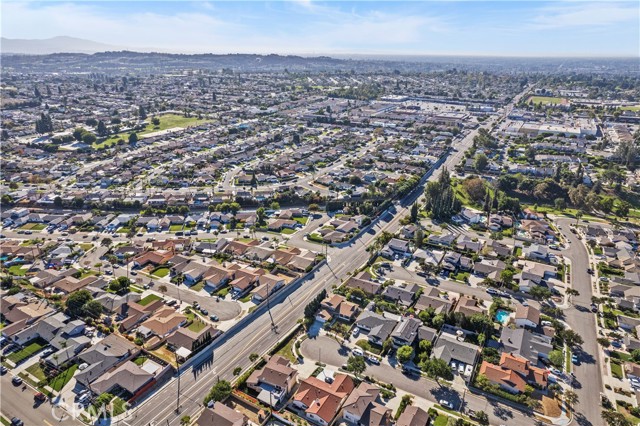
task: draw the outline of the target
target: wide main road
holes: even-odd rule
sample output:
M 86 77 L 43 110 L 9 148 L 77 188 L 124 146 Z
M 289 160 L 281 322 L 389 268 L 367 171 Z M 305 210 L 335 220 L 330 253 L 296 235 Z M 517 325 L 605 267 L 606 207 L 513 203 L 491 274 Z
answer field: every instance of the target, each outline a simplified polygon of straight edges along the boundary
M 555 221 L 560 226 L 560 231 L 571 246 L 561 254 L 571 260 L 571 286 L 581 294 L 572 297 L 572 307 L 564 310 L 566 321 L 572 329 L 582 337 L 584 342 L 578 353 L 581 361 L 581 365 L 573 367 L 576 378 L 575 390 L 578 395 L 579 400 L 575 408 L 575 416 L 577 423 L 581 426 L 591 425 L 596 426 L 602 424 L 600 412 L 601 410 L 599 394 L 603 388 L 602 373 L 600 369 L 600 351 L 597 343 L 596 322 L 596 316 L 588 309 L 591 303 L 592 292 L 592 276 L 586 271 L 590 267 L 588 254 L 585 247 L 575 234 L 570 231 L 570 224 L 576 223 L 573 219 L 559 218 Z
M 409 214 L 408 207 L 398 208 L 395 215 L 387 223 L 379 218 L 374 221 L 370 231 L 366 233 L 346 247 L 330 250 L 328 263 L 317 270 L 312 278 L 303 282 L 295 288 L 286 288 L 279 293 L 272 302 L 270 314 L 264 310 L 242 329 L 226 333 L 214 345 L 212 359 L 194 368 L 190 367 L 181 372 L 179 380 L 175 379 L 129 412 L 126 422 L 133 425 L 144 425 L 155 424 L 178 425 L 182 416 L 196 414 L 200 408 L 203 397 L 218 379 L 233 380 L 232 370 L 238 366 L 245 370 L 250 364 L 249 355 L 253 353 L 263 354 L 279 340 L 281 336 L 272 330 L 270 315 L 282 334 L 294 327 L 298 319 L 303 316 L 304 307 L 323 289 L 330 289 L 332 285 L 338 284 L 352 271 L 366 262 L 369 256 L 366 247 L 372 243 L 378 233 L 382 231 L 395 232 L 400 228 L 400 219 Z M 437 171 L 431 174 L 427 180 L 435 180 L 444 166 L 451 169 L 461 161 L 466 150 L 472 143 L 480 128 L 488 128 L 491 123 L 487 123 L 470 133 L 456 145 L 457 150 L 444 161 Z M 403 200 L 402 205 L 408 206 L 422 195 L 421 186 Z M 522 95 L 522 94 L 503 110 L 505 116 Z M 178 404 L 178 386 L 180 386 L 180 411 L 176 411 Z

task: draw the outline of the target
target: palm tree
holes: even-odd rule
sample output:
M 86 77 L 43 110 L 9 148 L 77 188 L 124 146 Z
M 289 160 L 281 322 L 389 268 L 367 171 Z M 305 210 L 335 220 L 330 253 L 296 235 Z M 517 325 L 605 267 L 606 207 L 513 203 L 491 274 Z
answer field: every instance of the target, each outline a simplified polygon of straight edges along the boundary
M 575 405 L 578 401 L 579 400 L 578 396 L 576 392 L 572 390 L 568 390 L 564 392 L 564 396 L 566 403 L 570 406 Z
M 568 301 L 570 305 L 572 296 L 578 296 L 580 295 L 579 291 L 576 290 L 572 288 L 570 288 L 566 290 L 565 293 L 568 297 Z

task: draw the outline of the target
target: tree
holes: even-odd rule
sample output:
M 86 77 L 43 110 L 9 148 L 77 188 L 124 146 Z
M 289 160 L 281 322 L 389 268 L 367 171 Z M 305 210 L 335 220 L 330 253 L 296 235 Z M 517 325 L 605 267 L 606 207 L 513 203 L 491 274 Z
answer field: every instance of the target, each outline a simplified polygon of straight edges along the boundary
M 163 284 L 159 286 L 158 289 L 164 296 L 168 290 L 168 289 L 166 285 Z
M 60 196 L 56 196 L 54 199 L 53 203 L 56 208 L 61 208 L 63 204 L 62 198 Z
M 101 246 L 103 246 L 107 247 L 111 246 L 113 242 L 112 239 L 105 237 L 107 238 L 103 238 L 101 242 Z
M 461 206 L 459 201 L 456 197 L 451 186 L 451 180 L 448 170 L 445 168 L 440 175 L 437 181 L 428 183 L 425 189 L 425 210 L 429 213 L 432 218 L 440 220 L 448 220 L 455 214 L 459 212 Z
M 83 313 L 88 316 L 92 318 L 99 318 L 103 312 L 103 306 L 98 300 L 92 300 L 86 303 L 85 303 L 82 309 Z
M 259 207 L 256 211 L 256 215 L 258 220 L 258 224 L 260 225 L 264 225 L 266 216 L 265 209 L 264 207 Z
M 151 121 L 154 126 L 159 126 L 160 124 L 160 119 L 157 117 L 153 117 Z
M 191 418 L 189 415 L 185 415 L 181 417 L 180 422 L 181 425 L 186 426 L 190 424 L 191 422 Z
M 147 118 L 147 113 L 145 108 L 141 105 L 142 106 L 139 106 L 138 114 L 139 118 L 143 120 Z
M 270 203 L 270 209 L 275 210 L 279 210 L 280 208 L 280 204 L 278 202 L 274 201 Z
M 578 396 L 576 392 L 570 389 L 568 389 L 568 390 L 564 392 L 564 398 L 567 403 L 567 404 L 571 406 L 576 404 L 579 400 Z
M 601 337 L 597 338 L 597 343 L 601 345 L 605 349 L 610 347 L 611 345 L 611 343 L 609 339 L 605 337 Z
M 532 287 L 530 291 L 530 295 L 535 299 L 538 300 L 542 300 L 549 299 L 552 295 L 551 291 L 548 288 L 537 285 Z
M 415 231 L 414 238 L 414 243 L 417 248 L 421 248 L 423 244 L 424 238 L 424 232 L 421 230 L 423 229 L 419 229 Z
M 85 132 L 82 137 L 82 140 L 85 144 L 90 145 L 94 143 L 97 139 L 95 135 L 93 133 L 89 132 Z
M 481 172 L 485 170 L 488 165 L 488 159 L 485 154 L 481 153 L 480 153 L 475 156 L 474 161 L 474 168 L 479 172 Z
M 396 357 L 399 363 L 401 364 L 405 364 L 411 360 L 413 353 L 413 348 L 410 346 L 406 345 L 399 347 L 396 353 Z
M 412 223 L 416 223 L 418 218 L 418 204 L 416 203 L 414 203 L 411 208 L 410 212 L 411 220 Z
M 137 133 L 134 132 L 129 135 L 128 140 L 129 144 L 133 145 L 137 143 L 138 139 L 138 137 Z
M 474 416 L 478 423 L 483 426 L 487 426 L 490 424 L 488 414 L 483 411 L 477 411 Z
M 108 130 L 106 125 L 105 124 L 102 120 L 100 120 L 97 125 L 96 132 L 97 130 L 98 135 L 102 136 L 106 136 L 108 134 Z
M 449 366 L 446 361 L 438 358 L 430 358 L 422 364 L 422 369 L 426 372 L 429 377 L 434 378 L 438 382 L 439 378 L 450 380 L 454 377 Z
M 227 381 L 223 380 L 217 382 L 206 396 L 204 400 L 205 405 L 211 401 L 219 402 L 224 400 L 231 394 L 232 390 L 231 384 Z
M 234 376 L 238 376 L 242 371 L 242 367 L 237 366 L 239 367 L 234 368 L 233 372 L 232 372 Z
M 602 419 L 606 422 L 608 426 L 633 426 L 633 423 L 622 414 L 616 411 L 610 410 L 602 410 L 601 415 Z
M 565 199 L 561 197 L 554 199 L 554 204 L 556 209 L 559 210 L 564 210 L 567 208 L 567 204 Z
M 354 373 L 357 377 L 361 375 L 366 369 L 366 364 L 363 357 L 357 356 L 350 356 L 347 361 L 347 366 L 348 370 Z
M 469 179 L 465 179 L 462 184 L 465 191 L 471 198 L 474 202 L 481 203 L 485 198 L 486 192 L 485 181 L 481 178 L 471 178 Z
M 74 317 L 78 317 L 82 315 L 84 311 L 83 310 L 85 304 L 89 302 L 93 299 L 91 293 L 87 290 L 84 289 L 70 294 L 65 303 L 68 312 L 70 316 Z
M 578 333 L 573 330 L 569 329 L 564 329 L 558 333 L 560 338 L 564 341 L 567 346 L 572 347 L 581 345 L 584 343 L 582 337 Z
M 506 269 L 500 272 L 500 280 L 502 281 L 503 285 L 507 286 L 511 285 L 513 281 L 514 271 L 510 269 Z

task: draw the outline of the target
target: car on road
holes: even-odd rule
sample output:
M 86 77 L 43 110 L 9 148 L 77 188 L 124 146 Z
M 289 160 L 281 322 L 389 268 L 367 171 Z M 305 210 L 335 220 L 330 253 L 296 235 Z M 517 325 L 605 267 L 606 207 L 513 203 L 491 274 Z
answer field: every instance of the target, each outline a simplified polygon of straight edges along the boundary
M 219 321 L 219 319 L 217 315 L 213 314 L 211 316 L 210 314 L 210 319 L 215 322 Z
M 19 418 L 17 417 L 13 417 L 11 420 L 11 425 L 14 426 L 24 426 L 24 422 Z
M 598 312 L 598 306 L 595 304 L 591 304 L 591 311 L 594 313 Z
M 354 350 L 353 348 L 352 354 L 355 356 L 360 356 L 360 357 L 364 356 L 364 351 L 363 353 L 362 349 L 356 348 Z
M 498 291 L 492 288 L 487 288 L 486 291 L 487 294 L 494 295 L 498 295 L 499 293 Z
M 367 357 L 367 362 L 368 360 L 371 364 L 378 365 L 380 364 L 380 360 L 376 357 L 372 355 L 371 355 Z
M 206 309 L 202 308 L 200 308 L 200 312 L 204 315 L 206 316 L 208 315 L 208 311 Z
M 133 274 L 134 276 L 138 274 L 135 270 L 133 270 L 130 272 L 132 276 Z
M 46 394 L 45 396 L 42 392 L 38 392 L 34 394 L 34 400 L 42 402 L 45 402 L 47 399 Z
M 587 268 L 587 273 L 591 275 L 595 274 L 594 273 L 593 269 L 589 268 Z
M 23 381 L 23 379 L 18 376 L 14 376 L 11 381 L 14 386 L 18 386 L 22 385 Z
M 560 250 L 559 246 L 554 244 L 553 244 L 549 246 L 550 249 L 555 250 Z
M 576 354 L 572 354 L 571 360 L 574 365 L 580 365 L 580 361 L 579 357 Z
M 450 401 L 442 399 L 440 401 L 439 399 L 439 404 L 444 407 L 452 410 L 454 409 L 454 405 Z

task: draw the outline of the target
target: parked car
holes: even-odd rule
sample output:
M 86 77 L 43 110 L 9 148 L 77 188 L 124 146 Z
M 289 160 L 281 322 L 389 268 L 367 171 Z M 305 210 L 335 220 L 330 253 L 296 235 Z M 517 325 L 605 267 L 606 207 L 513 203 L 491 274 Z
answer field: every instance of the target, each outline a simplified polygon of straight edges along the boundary
M 441 399 L 439 402 L 440 405 L 444 407 L 448 408 L 452 410 L 454 409 L 454 404 L 447 400 Z
M 47 399 L 46 395 L 45 395 L 41 392 L 36 392 L 38 393 L 34 394 L 34 400 L 42 402 L 45 402 Z
M 86 369 L 87 367 L 88 369 L 88 365 L 87 363 L 83 363 L 78 366 L 79 371 L 80 369 L 81 371 Z
M 12 379 L 12 383 L 14 386 L 18 386 L 22 385 L 23 381 L 23 379 L 18 376 L 14 376 Z
M 353 348 L 352 354 L 355 356 L 360 356 L 360 357 L 364 356 L 364 351 L 363 353 L 362 349 L 356 348 L 354 350 Z
M 578 356 L 576 354 L 572 354 L 571 360 L 574 365 L 580 365 L 580 361 Z
M 3 375 L 7 373 L 8 371 L 7 366 L 6 368 L 3 364 L 3 366 L 0 366 L 0 375 Z
M 367 359 L 371 364 L 378 365 L 380 364 L 380 360 L 376 357 L 372 355 L 371 355 L 367 357 Z
M 208 311 L 206 309 L 202 308 L 200 308 L 200 312 L 204 315 L 206 316 L 208 315 Z
M 17 417 L 13 417 L 11 420 L 11 425 L 14 426 L 24 426 L 24 422 L 19 418 Z
M 210 319 L 215 322 L 219 321 L 219 319 L 217 315 L 213 314 L 211 316 L 210 314 Z

